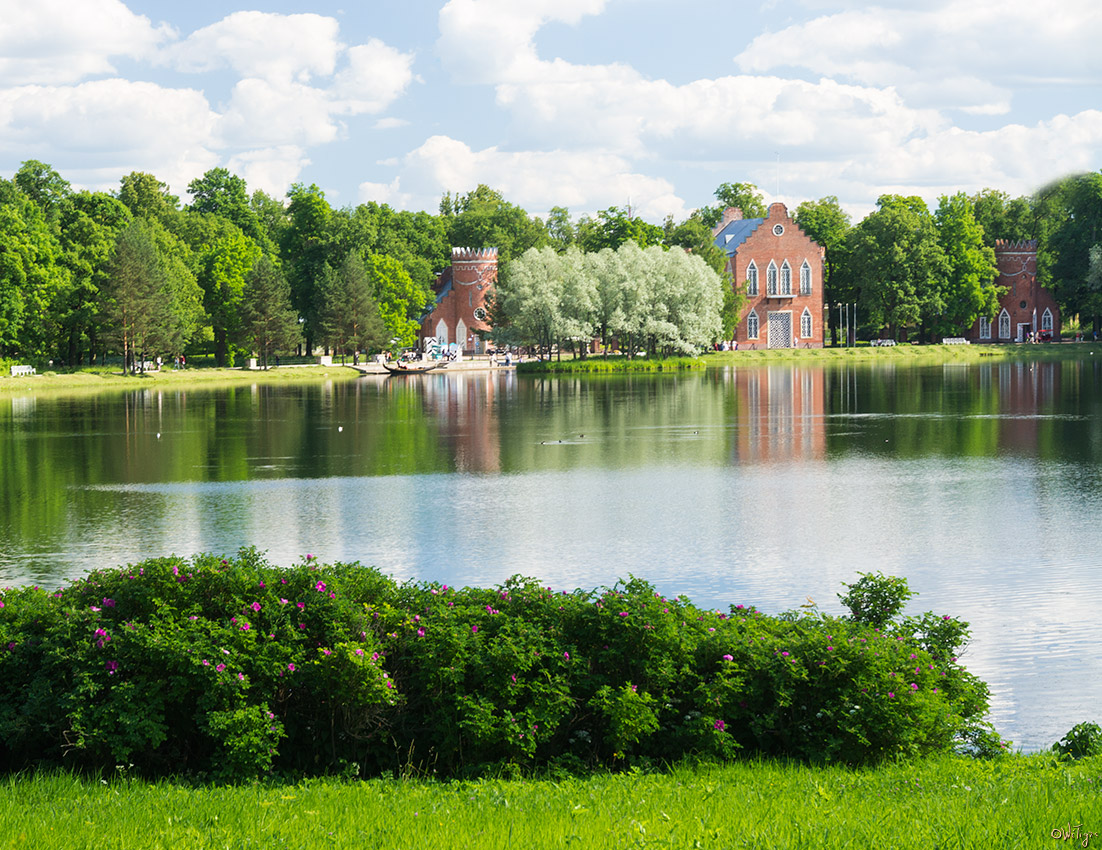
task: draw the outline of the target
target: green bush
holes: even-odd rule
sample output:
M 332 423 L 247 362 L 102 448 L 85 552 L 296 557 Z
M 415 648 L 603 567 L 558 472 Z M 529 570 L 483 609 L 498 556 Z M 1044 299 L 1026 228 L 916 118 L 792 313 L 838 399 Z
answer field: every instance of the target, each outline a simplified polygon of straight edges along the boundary
M 118 570 L 97 572 L 56 593 L 30 587 L 4 591 L 0 603 L 0 769 L 15 770 L 43 762 L 97 769 L 128 763 L 148 775 L 188 773 L 232 781 L 278 771 L 292 775 L 413 773 L 459 776 L 524 769 L 583 770 L 759 754 L 855 764 L 952 749 L 976 734 L 987 708 L 987 687 L 956 663 L 955 647 L 967 637 L 967 624 L 926 615 L 876 628 L 852 618 L 815 615 L 770 617 L 740 605 L 722 613 L 663 596 L 638 578 L 596 591 L 559 592 L 518 576 L 491 590 L 393 582 L 374 569 L 353 565 L 318 566 L 311 557 L 288 570 L 271 566 L 253 549 L 234 558 L 156 559 Z
M 1089 722 L 1084 722 L 1078 724 L 1068 731 L 1062 739 L 1053 745 L 1052 750 L 1058 754 L 1062 760 L 1075 760 L 1092 756 L 1102 755 L 1102 730 L 1097 723 Z

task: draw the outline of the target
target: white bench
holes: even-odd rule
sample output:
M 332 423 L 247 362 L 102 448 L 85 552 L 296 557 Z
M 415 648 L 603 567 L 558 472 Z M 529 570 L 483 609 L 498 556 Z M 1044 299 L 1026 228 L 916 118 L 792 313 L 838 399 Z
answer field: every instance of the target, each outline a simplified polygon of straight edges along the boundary
M 942 338 L 942 345 L 969 345 L 970 341 L 964 338 L 958 337 L 956 338 Z
M 870 347 L 889 347 L 897 345 L 896 340 L 888 338 L 889 339 L 874 339 L 870 341 Z
M 36 373 L 35 367 L 28 365 L 14 365 L 10 367 L 10 372 L 12 377 L 35 375 Z

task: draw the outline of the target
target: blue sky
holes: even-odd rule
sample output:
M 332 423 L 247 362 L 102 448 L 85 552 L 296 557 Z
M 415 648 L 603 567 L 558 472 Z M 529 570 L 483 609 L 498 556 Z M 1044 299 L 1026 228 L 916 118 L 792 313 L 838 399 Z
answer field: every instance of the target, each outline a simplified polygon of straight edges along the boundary
M 229 3 L 206 0 L 0 0 L 0 175 L 10 176 L 26 158 L 45 160 L 79 188 L 113 189 L 130 170 L 151 171 L 186 199 L 186 183 L 212 167 L 225 166 L 278 197 L 294 182 L 317 183 L 336 207 L 374 200 L 400 208 L 436 210 L 442 192 L 465 192 L 485 182 L 535 215 L 565 205 L 575 216 L 626 204 L 654 223 L 712 202 L 721 182 L 753 181 L 767 197 L 790 205 L 832 194 L 857 218 L 869 211 L 883 192 L 917 193 L 933 205 L 940 194 L 991 187 L 1019 196 L 1067 173 L 1102 168 L 1102 7 L 1093 0 L 1069 0 L 1051 9 L 1032 0 L 944 0 L 871 4 L 844 0 L 686 4 L 655 0 L 400 0 Z

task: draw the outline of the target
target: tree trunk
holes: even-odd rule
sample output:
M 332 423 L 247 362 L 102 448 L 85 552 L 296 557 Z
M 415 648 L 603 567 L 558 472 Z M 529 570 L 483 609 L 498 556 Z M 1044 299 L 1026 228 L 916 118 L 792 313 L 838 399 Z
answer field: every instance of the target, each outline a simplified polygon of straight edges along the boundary
M 215 329 L 215 339 L 216 347 L 215 349 L 216 363 L 219 368 L 225 368 L 228 350 L 227 337 L 227 333 L 225 328 Z

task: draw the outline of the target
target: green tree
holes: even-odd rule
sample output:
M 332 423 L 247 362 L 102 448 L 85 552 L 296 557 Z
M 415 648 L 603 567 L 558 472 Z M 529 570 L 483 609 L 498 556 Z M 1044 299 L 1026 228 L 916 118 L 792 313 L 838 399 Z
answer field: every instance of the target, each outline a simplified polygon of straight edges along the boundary
M 52 348 L 57 337 L 57 302 L 69 279 L 68 270 L 60 264 L 61 247 L 43 209 L 12 183 L 0 180 L 0 351 L 32 357 L 45 357 Z
M 976 222 L 983 230 L 984 244 L 993 248 L 996 240 L 1005 240 L 1018 241 L 1037 238 L 1035 215 L 1029 198 L 1019 198 L 1011 199 L 1007 193 L 986 188 L 970 197 Z
M 963 192 L 950 196 L 941 196 L 935 216 L 938 238 L 947 263 L 943 288 L 944 312 L 935 329 L 948 335 L 963 336 L 980 316 L 994 317 L 998 310 L 1000 297 L 1006 290 L 995 285 L 998 272 L 993 249 L 985 245 L 982 227 L 975 221 L 971 200 Z
M 1079 315 L 1082 321 L 1090 317 L 1096 330 L 1101 329 L 1102 307 L 1087 286 L 1091 248 L 1102 241 L 1102 171 L 1070 176 L 1041 190 L 1035 200 L 1043 255 L 1038 258 L 1038 278 L 1045 284 L 1047 275 L 1051 275 L 1051 283 L 1066 315 Z
M 192 180 L 187 187 L 193 198 L 191 209 L 200 213 L 207 213 L 221 217 L 233 223 L 248 237 L 256 243 L 264 243 L 266 234 L 250 204 L 245 180 L 222 167 L 207 170 L 203 177 Z
M 304 332 L 307 352 L 311 352 L 320 329 L 319 320 L 321 301 L 318 284 L 329 259 L 329 227 L 333 212 L 321 190 L 314 184 L 308 188 L 296 183 L 288 192 L 289 201 L 288 212 L 290 223 L 283 235 L 281 254 L 291 289 L 292 304 L 304 322 Z
M 59 214 L 59 230 L 61 249 L 60 261 L 69 271 L 69 280 L 57 303 L 57 315 L 62 334 L 61 344 L 68 364 L 78 364 L 82 359 L 81 348 L 87 346 L 90 363 L 94 356 L 99 328 L 99 291 L 104 281 L 118 234 L 132 219 L 131 213 L 121 201 L 105 193 L 79 192 L 68 196 L 62 203 Z
M 945 271 L 944 254 L 938 241 L 934 223 L 923 200 L 913 196 L 883 195 L 877 202 L 878 207 L 847 235 L 844 271 L 846 281 L 860 293 L 860 303 L 872 328 L 887 329 L 895 337 L 931 318 L 940 315 L 944 307 L 939 286 Z
M 364 266 L 370 285 L 370 290 L 384 325 L 387 339 L 398 338 L 400 346 L 411 346 L 415 344 L 420 330 L 419 318 L 429 303 L 432 294 L 423 287 L 417 286 L 399 261 L 392 257 L 373 254 L 368 257 Z
M 169 193 L 167 184 L 161 182 L 154 175 L 143 172 L 132 172 L 121 179 L 118 198 L 131 212 L 135 219 L 139 217 L 159 221 L 162 225 L 169 226 L 179 211 L 179 199 Z
M 709 228 L 714 228 L 722 219 L 724 210 L 728 207 L 741 209 L 744 219 L 766 218 L 767 212 L 763 197 L 755 185 L 750 183 L 735 182 L 733 183 L 723 183 L 715 190 L 714 195 L 718 201 L 718 205 L 702 207 L 699 211 L 701 218 Z
M 797 206 L 794 219 L 799 228 L 824 249 L 824 301 L 829 304 L 842 302 L 851 303 L 856 293 L 838 284 L 835 272 L 841 261 L 851 224 L 850 216 L 842 209 L 836 196 L 826 196 L 816 201 L 804 201 Z M 836 345 L 838 329 L 833 323 L 836 318 L 832 311 L 832 332 Z
M 108 271 L 106 284 L 101 292 L 108 332 L 122 349 L 125 371 L 136 371 L 135 359 L 139 352 L 148 352 L 156 346 L 162 331 L 171 322 L 170 311 L 165 294 L 168 284 L 149 225 L 145 220 L 137 219 L 121 232 Z
M 71 185 L 65 180 L 49 165 L 33 159 L 23 162 L 14 176 L 14 182 L 19 189 L 42 209 L 48 220 L 55 221 L 65 200 L 71 193 Z
M 264 240 L 258 240 L 262 244 L 273 246 L 281 246 L 284 233 L 289 225 L 288 211 L 282 201 L 269 195 L 261 190 L 255 190 L 250 198 L 249 206 L 257 220 L 264 236 Z
M 333 347 L 344 354 L 362 349 L 381 347 L 388 337 L 378 303 L 372 295 L 372 280 L 359 254 L 353 250 L 345 256 L 338 271 L 328 266 L 324 272 L 321 290 L 323 299 L 320 312 L 323 334 Z M 388 270 L 404 273 L 397 261 L 389 260 Z
M 229 220 L 215 215 L 197 212 L 193 208 L 183 219 L 182 229 L 192 250 L 192 268 L 203 293 L 203 305 L 212 327 L 217 365 L 224 368 L 230 361 L 230 346 L 241 340 L 242 323 L 241 315 L 250 269 L 263 253 L 261 247 Z
M 568 209 L 558 206 L 551 208 L 545 225 L 550 243 L 555 250 L 561 252 L 575 243 L 575 229 L 570 218 Z
M 253 265 L 248 274 L 247 293 L 242 306 L 242 326 L 244 339 L 259 356 L 264 370 L 268 369 L 269 358 L 276 352 L 294 347 L 301 338 L 297 316 L 290 302 L 290 287 L 276 262 L 268 255 L 263 255 Z
M 662 228 L 644 221 L 626 210 L 616 207 L 611 207 L 597 213 L 596 219 L 583 218 L 578 224 L 577 233 L 577 243 L 585 252 L 594 252 L 606 247 L 616 249 L 630 241 L 643 248 L 662 243 L 664 235 Z
M 499 261 L 504 265 L 530 248 L 548 245 L 547 231 L 539 219 L 530 218 L 523 209 L 505 201 L 503 195 L 483 184 L 466 195 L 453 200 L 447 195 L 441 203 L 441 208 L 450 210 L 444 217 L 451 245 L 472 248 L 498 247 Z

